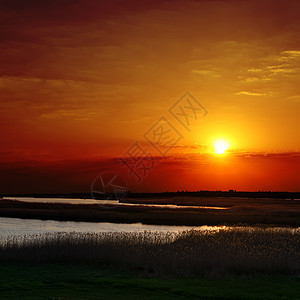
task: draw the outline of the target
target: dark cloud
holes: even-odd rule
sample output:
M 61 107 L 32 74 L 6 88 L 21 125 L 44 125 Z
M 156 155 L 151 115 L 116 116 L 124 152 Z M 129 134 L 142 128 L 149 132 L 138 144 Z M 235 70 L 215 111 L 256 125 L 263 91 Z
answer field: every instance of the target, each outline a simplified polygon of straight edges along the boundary
M 86 0 L 47 0 L 43 1 L 27 0 L 9 0 L 5 1 L 1 1 L 2 15 L 6 16 L 6 21 L 15 22 L 16 24 L 27 21 L 36 24 L 44 24 L 48 22 L 52 24 L 82 23 L 89 22 L 102 21 L 109 18 L 114 18 L 121 15 L 126 15 L 128 12 L 135 13 L 149 9 L 154 9 L 168 7 L 174 1 L 160 1 L 156 0 L 152 1 L 122 0 L 108 1 Z M 18 15 L 19 19 L 16 18 Z
M 221 165 L 209 154 L 203 155 L 158 157 L 160 160 L 154 169 L 150 171 L 139 185 L 133 177 L 128 175 L 128 169 L 121 167 L 119 158 L 114 158 L 82 160 L 64 160 L 48 162 L 31 161 L 0 163 L 0 192 L 5 193 L 22 193 L 89 192 L 93 181 L 99 174 L 108 173 L 118 173 L 124 178 L 131 190 L 136 191 L 175 191 L 179 188 L 190 187 L 193 191 L 206 187 L 218 190 L 218 184 L 224 183 L 225 190 L 236 185 L 239 189 L 250 189 L 250 184 L 247 188 L 247 181 L 251 182 L 251 190 L 260 190 L 263 183 L 264 188 L 271 190 L 284 190 L 297 191 L 300 183 L 297 177 L 297 167 L 300 167 L 300 153 L 296 152 L 287 153 L 249 153 L 230 158 L 228 162 Z M 269 163 L 274 159 L 278 162 L 275 166 Z M 287 176 L 290 172 L 293 176 L 292 180 Z M 296 167 L 291 169 L 291 165 Z

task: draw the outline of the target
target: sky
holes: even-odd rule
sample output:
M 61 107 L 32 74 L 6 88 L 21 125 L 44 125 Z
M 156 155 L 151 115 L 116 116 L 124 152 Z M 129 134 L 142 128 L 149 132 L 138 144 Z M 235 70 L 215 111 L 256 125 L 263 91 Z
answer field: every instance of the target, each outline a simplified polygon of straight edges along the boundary
M 282 191 L 300 191 L 300 124 L 299 120 L 300 102 L 300 2 L 295 0 L 279 1 L 216 0 L 186 1 L 119 1 L 74 0 L 48 1 L 0 0 L 0 186 L 0 193 L 29 193 L 88 192 L 99 175 L 107 173 L 120 175 L 131 191 L 224 190 L 231 189 L 253 191 L 263 190 Z M 224 154 L 217 154 L 213 144 L 219 140 L 225 141 L 229 147 Z M 172 137 L 157 136 L 158 130 L 167 130 Z

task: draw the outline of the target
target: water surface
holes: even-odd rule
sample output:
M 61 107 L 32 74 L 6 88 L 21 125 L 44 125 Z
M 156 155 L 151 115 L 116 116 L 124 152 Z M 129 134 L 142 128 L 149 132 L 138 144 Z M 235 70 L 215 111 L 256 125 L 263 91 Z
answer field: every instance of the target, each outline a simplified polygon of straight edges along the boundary
M 161 205 L 157 204 L 146 204 L 124 203 L 120 203 L 119 201 L 115 200 L 98 200 L 92 199 L 70 198 L 44 198 L 24 197 L 4 197 L 3 200 L 15 200 L 24 202 L 37 203 L 54 203 L 77 204 L 96 204 L 100 205 L 109 204 L 116 206 L 143 206 L 156 207 L 160 208 L 161 207 L 179 209 L 183 208 L 204 209 L 214 209 L 218 210 L 223 209 L 227 209 L 227 207 L 205 206 L 187 206 L 177 205 L 165 204 Z
M 19 237 L 27 235 L 35 235 L 60 232 L 96 233 L 103 232 L 141 232 L 145 231 L 168 232 L 176 232 L 194 229 L 201 230 L 208 230 L 215 231 L 226 227 L 224 226 L 182 226 L 160 225 L 150 225 L 139 223 L 130 224 L 99 222 L 84 222 L 62 221 L 28 219 L 8 218 L 0 218 L 0 238 L 3 240 L 10 236 L 17 236 Z

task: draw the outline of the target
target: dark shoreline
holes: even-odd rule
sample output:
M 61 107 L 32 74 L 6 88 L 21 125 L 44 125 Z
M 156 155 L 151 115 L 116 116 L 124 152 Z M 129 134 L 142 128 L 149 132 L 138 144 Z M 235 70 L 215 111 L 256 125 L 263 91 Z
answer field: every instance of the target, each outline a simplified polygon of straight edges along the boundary
M 129 191 L 126 196 L 125 203 L 127 200 L 139 198 L 153 198 L 151 199 L 160 198 L 187 197 L 228 197 L 247 198 L 252 199 L 250 198 L 281 199 L 300 199 L 300 192 L 264 191 L 251 192 L 243 191 L 230 190 L 228 191 L 188 191 L 166 192 L 142 193 L 134 193 Z M 92 194 L 89 192 L 74 192 L 70 193 L 32 193 L 0 194 L 0 198 L 3 197 L 24 197 L 47 198 L 71 198 L 88 199 L 92 198 Z

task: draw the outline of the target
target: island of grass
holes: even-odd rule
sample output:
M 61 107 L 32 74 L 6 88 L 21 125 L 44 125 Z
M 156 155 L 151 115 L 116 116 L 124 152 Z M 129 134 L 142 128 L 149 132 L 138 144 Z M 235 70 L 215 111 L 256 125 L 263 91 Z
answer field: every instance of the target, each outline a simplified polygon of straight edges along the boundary
M 101 222 L 126 223 L 139 223 L 161 225 L 188 225 L 192 226 L 211 225 L 224 225 L 247 224 L 251 225 L 256 224 L 300 226 L 300 201 L 280 198 L 258 198 L 254 197 L 263 194 L 252 194 L 253 198 L 200 196 L 192 194 L 184 195 L 175 193 L 163 198 L 162 195 L 154 196 L 156 195 L 145 194 L 143 198 L 133 196 L 122 200 L 122 205 L 110 204 L 109 200 L 104 204 L 99 201 L 100 205 L 96 204 L 73 204 L 51 203 L 31 203 L 4 199 L 0 201 L 0 217 L 10 217 L 47 220 L 74 221 Z M 279 193 L 278 196 L 284 196 Z

